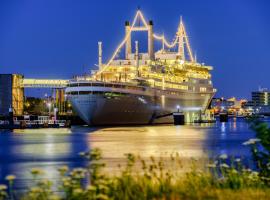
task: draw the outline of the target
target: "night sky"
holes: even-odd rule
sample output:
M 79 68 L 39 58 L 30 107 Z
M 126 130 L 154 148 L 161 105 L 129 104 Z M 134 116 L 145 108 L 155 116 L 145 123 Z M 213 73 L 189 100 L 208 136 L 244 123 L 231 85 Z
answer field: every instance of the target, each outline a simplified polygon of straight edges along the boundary
M 176 31 L 181 14 L 183 17 L 193 50 L 197 55 L 198 61 L 214 66 L 213 77 L 213 82 L 218 91 L 217 96 L 224 96 L 249 97 L 252 90 L 256 90 L 260 86 L 270 88 L 270 1 L 265 0 L 165 0 L 142 1 L 120 0 L 61 0 L 0 0 L 0 73 L 20 73 L 29 78 L 52 78 L 67 79 L 73 76 L 89 72 L 97 62 L 97 41 L 103 41 L 104 60 L 108 60 L 111 55 L 124 36 L 124 21 L 132 19 L 139 5 L 146 18 L 154 20 L 154 32 L 163 33 L 171 42 Z M 139 36 L 144 40 L 146 36 Z

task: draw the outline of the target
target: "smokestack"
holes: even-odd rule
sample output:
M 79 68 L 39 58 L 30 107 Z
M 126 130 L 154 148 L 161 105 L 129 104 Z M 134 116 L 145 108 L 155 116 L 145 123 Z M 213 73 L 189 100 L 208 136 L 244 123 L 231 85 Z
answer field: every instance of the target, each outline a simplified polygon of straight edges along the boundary
M 130 23 L 131 22 L 127 21 L 125 23 L 125 33 L 127 38 L 128 33 L 129 35 L 126 42 L 125 53 L 125 58 L 128 59 L 128 55 L 131 54 L 131 47 L 132 49 L 131 44 L 131 38 L 130 29 L 131 31 Z
M 148 30 L 148 53 L 151 60 L 154 60 L 154 45 L 153 30 L 153 22 L 151 19 L 148 24 L 149 29 Z
M 102 68 L 102 42 L 98 42 L 98 64 L 100 71 Z
M 135 57 L 136 63 L 137 77 L 139 76 L 139 52 L 138 41 L 135 41 Z

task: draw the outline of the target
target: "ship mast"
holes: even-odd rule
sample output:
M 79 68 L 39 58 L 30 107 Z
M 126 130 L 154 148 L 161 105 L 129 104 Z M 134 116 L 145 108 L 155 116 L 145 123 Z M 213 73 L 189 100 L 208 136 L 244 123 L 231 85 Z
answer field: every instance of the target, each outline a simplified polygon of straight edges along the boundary
M 131 41 L 131 33 L 135 31 L 147 31 L 148 33 L 148 55 L 150 60 L 154 60 L 154 54 L 155 56 L 154 49 L 154 39 L 156 39 L 162 41 L 162 49 L 169 48 L 174 48 L 178 43 L 178 51 L 176 52 L 179 56 L 181 60 L 185 61 L 185 46 L 191 62 L 195 62 L 190 45 L 183 21 L 181 16 L 175 40 L 171 42 L 171 43 L 167 41 L 164 35 L 158 35 L 154 34 L 153 29 L 153 21 L 149 20 L 148 24 L 142 12 L 138 9 L 134 18 L 131 24 L 127 21 L 126 20 L 125 27 L 125 36 L 121 43 L 119 45 L 114 52 L 112 56 L 107 63 L 108 64 L 104 64 L 102 68 L 98 71 L 96 75 L 100 74 L 107 69 L 120 51 L 123 46 L 125 46 L 125 57 L 126 59 L 130 59 L 129 54 L 131 54 L 132 53 L 131 48 L 132 50 Z M 142 21 L 142 25 L 137 26 L 136 24 L 138 21 Z
M 181 60 L 185 61 L 184 43 L 184 33 L 183 29 L 182 16 L 180 18 L 180 23 L 178 29 L 177 35 L 178 39 L 178 53 L 180 57 Z

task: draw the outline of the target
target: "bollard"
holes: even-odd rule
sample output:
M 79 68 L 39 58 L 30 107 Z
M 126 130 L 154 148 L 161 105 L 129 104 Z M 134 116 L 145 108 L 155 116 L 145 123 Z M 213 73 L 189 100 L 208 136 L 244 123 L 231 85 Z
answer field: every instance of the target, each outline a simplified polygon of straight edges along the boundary
M 185 117 L 183 113 L 179 112 L 175 112 L 174 114 L 173 112 L 174 124 L 175 125 L 184 125 L 185 123 Z
M 13 110 L 10 106 L 9 111 L 9 118 L 8 116 L 9 124 L 9 128 L 12 129 L 13 129 L 14 125 L 13 114 Z
M 228 122 L 228 114 L 226 113 L 220 113 L 219 117 L 220 115 L 220 122 Z

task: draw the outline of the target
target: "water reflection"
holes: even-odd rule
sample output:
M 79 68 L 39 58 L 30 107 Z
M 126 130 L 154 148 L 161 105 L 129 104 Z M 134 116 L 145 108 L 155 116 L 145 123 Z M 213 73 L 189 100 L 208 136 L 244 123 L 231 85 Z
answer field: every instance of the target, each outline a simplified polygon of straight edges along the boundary
M 159 156 L 161 152 L 177 152 L 183 157 L 198 157 L 207 156 L 203 150 L 203 145 L 206 138 L 206 134 L 203 134 L 204 130 L 196 128 L 185 126 L 166 126 L 152 127 L 138 127 L 135 129 L 131 127 L 125 128 L 107 128 L 95 131 L 89 135 L 90 147 L 97 147 L 103 150 L 104 157 L 109 158 L 123 158 L 125 153 L 133 153 L 148 157 L 152 155 Z
M 1 131 L 0 136 L 0 182 L 3 182 L 4 178 L 7 174 L 15 174 L 19 179 L 15 181 L 20 188 L 24 188 L 32 183 L 30 173 L 30 169 L 34 167 L 42 168 L 47 172 L 45 177 L 56 180 L 60 177 L 58 177 L 57 167 L 64 165 L 71 167 L 81 166 L 87 164 L 78 155 L 79 152 L 88 150 L 97 147 L 102 149 L 104 157 L 110 168 L 115 169 L 118 163 L 124 162 L 124 153 L 131 153 L 139 154 L 143 157 L 148 157 L 152 155 L 157 156 L 161 155 L 166 156 L 173 152 L 178 152 L 182 158 L 187 159 L 191 158 L 204 159 L 210 157 L 214 157 L 222 153 L 237 156 L 249 156 L 249 149 L 241 144 L 249 138 L 254 137 L 254 133 L 248 129 L 248 125 L 243 121 L 231 121 L 227 123 L 203 124 L 197 124 L 185 126 L 175 126 L 171 125 L 161 126 L 116 127 L 112 128 L 100 128 L 74 127 L 71 129 L 50 129 L 16 130 L 12 132 L 5 131 Z
M 87 128 L 82 129 L 78 128 L 74 129 L 35 129 L 15 130 L 12 132 L 3 131 L 0 135 L 0 177 L 0 181 L 3 182 L 4 178 L 7 174 L 15 174 L 18 178 L 16 181 L 16 185 L 20 188 L 32 184 L 32 177 L 30 173 L 31 168 L 37 167 L 46 171 L 45 178 L 58 179 L 58 175 L 57 168 L 62 165 L 68 165 L 71 167 L 81 166 L 84 162 L 78 155 L 78 151 L 83 151 L 88 148 L 86 137 L 91 129 Z

